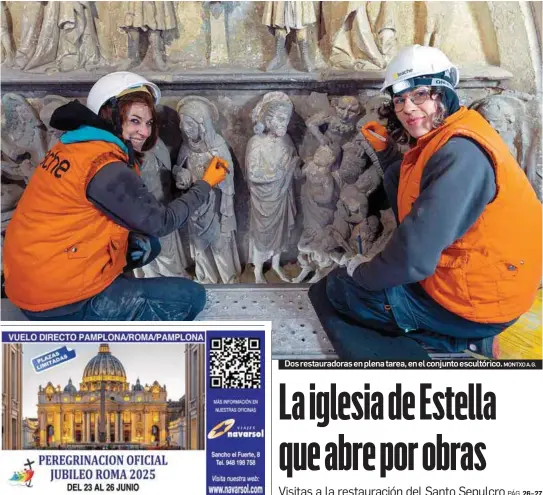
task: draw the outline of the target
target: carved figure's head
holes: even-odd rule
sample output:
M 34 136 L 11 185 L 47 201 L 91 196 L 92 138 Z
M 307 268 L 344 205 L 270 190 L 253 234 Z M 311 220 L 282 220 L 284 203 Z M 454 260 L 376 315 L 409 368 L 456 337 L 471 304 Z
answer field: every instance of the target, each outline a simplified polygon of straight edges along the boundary
M 214 125 L 218 122 L 219 118 L 218 110 L 212 102 L 205 98 L 197 96 L 188 96 L 179 101 L 177 106 L 180 122 L 180 128 L 186 139 L 188 145 L 191 149 L 208 150 L 214 148 L 214 144 L 216 133 Z
M 336 162 L 336 155 L 332 149 L 328 146 L 321 145 L 317 149 L 314 154 L 313 159 L 314 164 L 318 167 L 327 169 Z
M 277 137 L 281 137 L 286 134 L 288 126 L 293 110 L 293 106 L 291 101 L 285 93 L 279 92 L 272 92 L 266 94 L 260 101 L 255 108 L 252 115 L 254 126 L 254 130 L 255 134 L 261 134 L 265 132 Z
M 340 119 L 344 123 L 350 123 L 358 117 L 360 113 L 360 104 L 357 98 L 353 96 L 343 96 L 336 100 L 335 107 L 336 113 Z

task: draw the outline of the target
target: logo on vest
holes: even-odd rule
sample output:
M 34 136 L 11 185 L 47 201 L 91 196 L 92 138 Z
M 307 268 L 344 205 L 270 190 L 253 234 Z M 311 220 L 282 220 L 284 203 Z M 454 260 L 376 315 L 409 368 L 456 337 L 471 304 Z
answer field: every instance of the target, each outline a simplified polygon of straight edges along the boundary
M 50 150 L 40 164 L 41 168 L 47 171 L 52 174 L 55 178 L 60 179 L 64 176 L 62 175 L 67 172 L 70 168 L 70 163 L 67 159 L 61 160 L 59 157 L 57 152 L 54 153 Z

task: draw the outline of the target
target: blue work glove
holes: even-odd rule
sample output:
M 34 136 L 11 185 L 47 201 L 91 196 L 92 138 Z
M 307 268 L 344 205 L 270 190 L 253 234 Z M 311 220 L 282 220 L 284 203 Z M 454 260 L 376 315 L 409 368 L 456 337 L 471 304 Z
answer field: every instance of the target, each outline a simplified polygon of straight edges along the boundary
M 144 265 L 148 258 L 150 254 L 151 250 L 151 243 L 149 237 L 142 234 L 131 233 L 129 241 L 129 252 L 128 254 L 131 261 Z

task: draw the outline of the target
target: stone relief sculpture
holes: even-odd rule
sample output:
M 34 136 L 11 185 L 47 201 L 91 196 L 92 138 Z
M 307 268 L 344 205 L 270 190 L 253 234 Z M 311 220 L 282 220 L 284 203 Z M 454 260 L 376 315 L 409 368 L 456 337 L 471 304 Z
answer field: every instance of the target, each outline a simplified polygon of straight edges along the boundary
M 131 1 L 123 3 L 126 10 L 125 19 L 121 22 L 120 27 L 127 32 L 128 54 L 128 60 L 119 66 L 118 70 L 127 70 L 139 65 L 143 68 L 163 71 L 167 70 L 167 65 L 164 59 L 164 32 L 175 29 L 177 24 L 173 2 L 169 1 Z M 146 53 L 142 61 L 140 55 L 140 41 L 146 36 L 148 44 Z
M 94 2 L 70 2 L 27 2 L 28 16 L 23 17 L 23 37 L 18 48 L 15 65 L 22 70 L 36 72 L 67 72 L 80 69 L 91 70 L 100 66 L 104 63 L 100 51 L 100 46 L 95 23 L 96 14 Z
M 103 65 L 104 61 L 101 55 L 99 41 L 96 29 L 95 20 L 97 16 L 93 2 L 62 2 L 59 14 L 58 26 L 60 30 L 60 35 L 58 51 L 56 59 L 59 70 L 64 72 L 79 69 L 92 70 Z
M 301 189 L 301 200 L 304 229 L 298 245 L 299 254 L 297 259 L 303 271 L 292 282 L 299 283 L 312 271 L 316 272 L 311 279 L 311 283 L 318 281 L 326 274 L 324 270 L 332 265 L 332 261 L 322 250 L 323 229 L 332 223 L 334 218 L 335 204 L 337 200 L 334 180 L 331 173 L 331 168 L 336 161 L 336 155 L 329 146 L 319 146 L 312 160 L 308 161 L 296 175 L 301 178 L 306 177 Z
M 361 112 L 361 107 L 357 98 L 353 96 L 343 96 L 333 100 L 332 107 L 328 112 L 320 112 L 306 120 L 306 124 L 309 130 L 318 141 L 322 145 L 331 147 L 336 155 L 340 154 L 342 146 L 352 138 L 357 131 L 356 124 Z
M 334 177 L 341 189 L 346 185 L 353 184 L 362 179 L 364 182 L 368 182 L 367 187 L 362 183 L 358 184 L 359 188 L 369 194 L 378 186 L 382 179 L 383 174 L 375 152 L 360 132 L 357 132 L 351 140 L 343 146 L 343 154 L 341 164 L 338 170 L 334 172 Z M 369 165 L 371 169 L 365 176 L 364 171 Z
M 500 135 L 526 174 L 537 194 L 539 199 L 543 200 L 543 183 L 541 135 L 541 101 L 537 97 L 519 92 L 511 91 L 488 97 L 473 103 L 470 107 L 478 111 L 494 128 Z
M 28 70 L 55 62 L 60 32 L 57 25 L 60 9 L 60 2 L 48 1 L 50 2 L 39 2 L 28 2 L 26 6 L 27 10 L 25 16 L 22 16 L 22 38 L 17 48 L 17 52 L 15 66 L 23 70 Z
M 171 161 L 169 151 L 162 140 L 158 139 L 157 143 L 153 149 L 145 153 L 145 158 L 141 168 L 141 177 L 149 190 L 158 200 L 165 204 L 169 203 L 173 198 L 172 189 L 173 178 Z M 161 249 L 160 254 L 152 261 L 143 267 L 134 269 L 134 274 L 137 278 L 166 276 L 190 278 L 185 268 L 189 265 L 183 249 L 180 233 L 178 230 L 160 238 Z
M 385 1 L 381 1 L 377 18 L 372 22 L 367 8 L 376 2 L 357 1 L 359 2 L 349 2 L 348 13 L 344 20 L 343 24 L 333 39 L 330 60 L 331 65 L 339 68 L 359 70 L 373 70 L 384 69 L 397 51 L 397 40 L 395 23 L 390 5 Z
M 220 117 L 215 105 L 205 98 L 194 96 L 187 96 L 179 102 L 177 108 L 180 120 L 180 126 L 184 139 L 173 172 L 177 188 L 185 190 L 195 181 L 201 179 L 206 168 L 213 156 L 221 157 L 229 163 L 229 173 L 224 181 L 214 189 L 207 202 L 194 213 L 189 222 L 190 250 L 196 265 L 196 277 L 200 283 L 219 283 L 219 276 L 223 283 L 237 283 L 241 273 L 241 269 L 235 236 L 237 227 L 234 211 L 234 170 L 232 158 L 227 143 L 214 127 Z
M 425 1 L 418 4 L 422 11 L 421 14 L 425 19 L 423 44 L 429 46 L 440 47 L 445 39 L 447 26 L 452 24 L 452 21 L 455 14 L 456 6 L 455 4 L 460 2 Z
M 208 57 L 209 65 L 215 66 L 229 63 L 228 38 L 226 27 L 226 10 L 230 8 L 229 2 L 219 1 L 206 2 L 208 8 L 207 9 L 209 25 L 209 50 Z
M 295 31 L 296 39 L 303 68 L 306 72 L 310 72 L 314 70 L 314 64 L 310 57 L 309 50 L 307 32 L 307 27 L 316 23 L 315 7 L 314 2 L 310 1 L 301 2 L 293 1 L 266 1 L 263 16 L 262 23 L 267 26 L 275 37 L 275 56 L 267 65 L 266 70 L 270 71 L 284 68 L 288 61 L 288 55 L 286 47 L 287 36 L 291 31 Z
M 364 110 L 363 117 L 358 121 L 357 126 L 358 131 L 362 126 L 371 121 L 377 121 L 383 125 L 386 123 L 386 119 L 382 119 L 379 114 L 379 110 L 384 103 L 388 102 L 390 98 L 388 96 L 378 95 L 372 97 L 365 102 L 364 106 Z
M 287 127 L 292 115 L 293 106 L 287 95 L 281 92 L 272 92 L 266 94 L 258 103 L 252 113 L 255 134 L 250 140 L 247 146 L 245 163 L 250 196 L 249 262 L 255 265 L 255 278 L 257 283 L 266 283 L 263 273 L 263 263 L 271 259 L 273 269 L 283 281 L 290 281 L 280 266 L 280 255 L 288 246 L 288 241 L 295 224 L 296 207 L 292 182 L 295 170 L 301 162 L 291 138 L 287 133 Z
M 1 3 L 2 14 L 0 22 L 0 31 L 1 63 L 9 67 L 13 66 L 15 55 L 15 49 L 12 35 L 11 18 L 9 10 L 3 0 Z
M 2 168 L 9 168 L 4 164 L 11 163 L 11 170 L 6 173 L 16 174 L 27 183 L 35 168 L 42 160 L 47 150 L 45 127 L 38 117 L 35 110 L 26 99 L 15 93 L 5 93 L 2 98 L 2 134 L 1 138 L 2 146 L 2 153 L 7 159 L 2 161 Z

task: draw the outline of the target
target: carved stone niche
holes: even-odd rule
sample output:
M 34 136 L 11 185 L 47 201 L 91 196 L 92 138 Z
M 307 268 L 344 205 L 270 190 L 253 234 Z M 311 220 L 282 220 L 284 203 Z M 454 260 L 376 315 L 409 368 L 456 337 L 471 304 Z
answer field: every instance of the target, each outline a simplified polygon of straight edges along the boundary
M 247 158 L 250 154 L 250 140 L 273 143 L 275 138 L 265 133 L 255 136 L 257 125 L 271 126 L 265 119 L 276 111 L 285 115 L 287 139 L 282 136 L 284 152 L 289 154 L 288 166 L 294 168 L 291 182 L 293 202 L 289 215 L 286 243 L 281 243 L 280 264 L 285 280 L 300 282 L 316 281 L 339 262 L 361 250 L 370 257 L 383 248 L 395 225 L 394 219 L 384 199 L 378 165 L 360 139 L 359 127 L 375 115 L 376 108 L 383 98 L 378 94 L 382 79 L 362 72 L 317 76 L 313 73 L 296 73 L 288 77 L 275 73 L 232 76 L 227 74 L 164 74 L 142 72 L 161 87 L 163 95 L 159 109 L 161 146 L 148 155 L 142 176 L 159 199 L 167 202 L 173 186 L 198 178 L 201 157 L 208 158 L 218 150 L 228 158 L 233 172 L 228 189 L 214 199 L 218 205 L 227 195 L 235 216 L 229 219 L 232 257 L 236 258 L 231 276 L 220 271 L 220 260 L 212 248 L 208 255 L 209 265 L 214 264 L 220 276 L 210 277 L 203 259 L 197 268 L 195 231 L 189 227 L 181 230 L 170 242 L 169 256 L 136 276 L 197 276 L 204 281 L 255 283 L 254 267 L 249 263 L 251 242 L 250 219 L 251 196 Z M 31 80 L 3 81 L 2 98 L 10 104 L 3 107 L 2 137 L 9 145 L 6 149 L 12 162 L 41 153 L 32 148 L 37 143 L 50 143 L 52 138 L 47 127 L 51 107 L 65 101 L 58 97 L 84 99 L 95 79 L 91 75 L 73 81 L 69 86 L 41 76 Z M 486 98 L 506 98 L 499 86 L 507 74 L 496 70 L 485 73 L 482 69 L 473 76 L 463 77 L 458 91 L 463 105 Z M 19 126 L 4 119 L 17 118 L 32 114 L 36 124 L 27 131 L 37 133 L 37 140 L 28 141 L 18 136 Z M 1 206 L 12 209 L 25 182 L 5 176 L 3 163 L 3 182 L 18 185 L 7 189 Z M 212 138 L 203 150 L 189 140 L 191 122 L 204 133 L 204 139 Z M 264 280 L 271 283 L 281 282 L 269 260 L 264 266 Z M 260 155 L 263 160 L 280 155 L 281 150 L 270 145 L 271 153 Z M 532 104 L 527 98 L 515 94 L 525 109 Z M 271 101 L 283 102 L 278 111 L 267 104 Z M 540 166 L 535 166 L 535 175 L 541 174 Z M 9 220 L 2 210 L 2 223 Z M 531 175 L 534 164 L 525 168 Z M 541 127 L 534 121 L 535 133 Z M 25 102 L 30 102 L 33 110 L 28 109 Z M 20 149 L 26 143 L 29 150 Z

